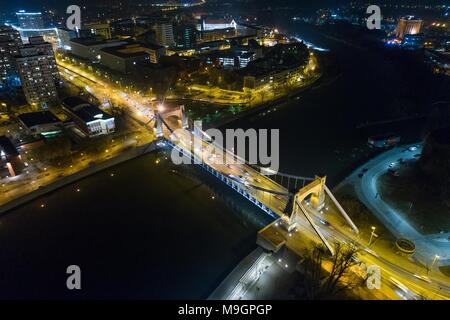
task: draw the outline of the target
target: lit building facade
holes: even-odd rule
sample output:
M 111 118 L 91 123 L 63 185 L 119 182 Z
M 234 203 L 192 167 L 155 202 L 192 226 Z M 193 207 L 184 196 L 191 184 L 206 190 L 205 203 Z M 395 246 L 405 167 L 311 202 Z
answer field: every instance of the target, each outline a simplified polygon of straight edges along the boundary
M 92 137 L 111 133 L 115 131 L 115 122 L 114 117 L 78 97 L 67 97 L 62 102 L 63 110 L 87 136 Z
M 44 41 L 42 37 L 31 38 L 30 43 L 24 46 L 19 49 L 19 56 L 15 57 L 23 89 L 27 102 L 31 105 L 46 108 L 49 101 L 56 101 L 58 97 L 57 93 L 56 84 L 58 81 L 58 73 L 55 58 L 51 44 Z
M 106 39 L 111 39 L 112 37 L 111 28 L 109 24 L 110 23 L 86 23 L 88 24 L 84 24 L 83 29 L 85 29 L 90 30 L 91 34 L 95 35 L 96 36 L 101 36 L 105 38 Z
M 20 10 L 22 11 L 16 12 L 16 14 L 20 28 L 25 29 L 43 29 L 44 25 L 41 12 L 25 12 L 24 10 Z
M 156 35 L 156 39 L 159 45 L 166 47 L 171 47 L 175 45 L 174 35 L 173 30 L 173 26 L 171 22 L 159 22 L 155 24 L 154 28 Z
M 234 19 L 229 19 L 225 18 L 223 19 L 203 18 L 205 19 L 201 19 L 199 25 L 197 26 L 198 30 L 203 31 L 213 30 L 218 29 L 223 29 L 232 28 L 236 29 L 237 28 L 237 24 Z
M 8 26 L 1 26 L 0 29 L 0 89 L 4 89 L 13 86 L 17 86 L 21 83 L 18 80 L 18 74 L 16 65 L 15 60 L 15 56 L 19 54 L 19 48 L 22 44 L 20 33 L 16 30 Z
M 68 51 L 72 50 L 71 49 L 70 39 L 71 40 L 78 37 L 76 31 L 65 28 L 59 28 L 57 29 L 58 41 L 58 47 Z
M 20 155 L 16 148 L 9 138 L 5 136 L 0 136 L 0 178 L 7 176 L 13 177 L 19 174 L 24 168 L 24 164 Z
M 405 35 L 414 35 L 420 33 L 423 21 L 420 19 L 416 18 L 413 16 L 406 16 L 408 17 L 403 17 L 399 20 L 396 31 L 396 37 L 399 39 L 403 39 Z

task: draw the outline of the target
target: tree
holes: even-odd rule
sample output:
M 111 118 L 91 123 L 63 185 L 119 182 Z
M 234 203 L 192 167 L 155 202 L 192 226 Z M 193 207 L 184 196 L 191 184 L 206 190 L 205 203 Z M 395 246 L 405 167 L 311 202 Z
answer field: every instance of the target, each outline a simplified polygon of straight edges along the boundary
M 344 292 L 355 288 L 362 285 L 365 280 L 351 271 L 352 267 L 359 264 L 354 257 L 358 250 L 355 245 L 344 245 L 340 243 L 335 243 L 335 253 L 331 260 L 328 256 L 326 248 L 322 245 L 315 247 L 303 261 L 304 279 L 304 294 L 302 298 L 310 300 L 325 299 L 335 298 Z M 331 263 L 331 270 L 327 271 L 323 268 L 327 263 Z
M 324 292 L 331 297 L 333 297 L 343 290 L 350 290 L 361 284 L 356 275 L 351 270 L 352 267 L 359 264 L 355 258 L 355 255 L 358 251 L 357 247 L 353 245 L 344 245 L 340 243 L 335 243 L 335 254 L 333 257 L 332 269 L 327 279 L 324 284 Z

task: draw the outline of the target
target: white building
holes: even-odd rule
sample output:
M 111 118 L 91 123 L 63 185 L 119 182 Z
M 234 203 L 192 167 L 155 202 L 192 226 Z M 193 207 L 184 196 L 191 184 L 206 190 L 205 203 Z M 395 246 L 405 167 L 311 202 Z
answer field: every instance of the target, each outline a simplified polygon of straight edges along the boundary
M 217 19 L 209 18 L 205 18 L 200 20 L 200 24 L 196 28 L 200 31 L 206 31 L 220 29 L 234 28 L 235 29 L 237 28 L 237 24 L 234 19 L 229 18 Z
M 75 123 L 87 136 L 92 137 L 111 133 L 115 131 L 115 121 L 114 117 L 98 108 L 78 97 L 69 97 L 64 99 L 62 103 L 63 109 L 69 117 L 73 119 Z

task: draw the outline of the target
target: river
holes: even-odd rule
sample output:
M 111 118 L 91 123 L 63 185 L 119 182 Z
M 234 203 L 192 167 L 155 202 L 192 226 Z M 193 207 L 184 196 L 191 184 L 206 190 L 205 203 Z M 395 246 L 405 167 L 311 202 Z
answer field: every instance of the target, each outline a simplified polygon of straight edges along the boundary
M 0 218 L 0 298 L 58 298 L 193 299 L 206 298 L 239 261 L 255 248 L 256 232 L 271 220 L 264 213 L 200 168 L 192 166 L 175 166 L 161 154 L 154 153 L 129 161 L 68 186 L 10 212 Z M 293 100 L 260 113 L 234 122 L 227 126 L 237 128 L 279 128 L 281 136 L 280 147 L 280 172 L 306 176 L 327 174 L 331 185 L 337 183 L 359 162 L 372 154 L 366 146 L 367 135 L 388 130 L 399 132 L 408 140 L 420 139 L 417 121 L 358 129 L 358 124 L 385 119 L 398 95 L 396 84 L 403 79 L 394 64 L 377 51 L 358 49 L 338 41 L 331 40 L 309 27 L 290 25 L 291 30 L 319 46 L 331 49 L 339 69 L 314 88 L 302 94 L 298 100 Z M 82 272 L 82 290 L 69 291 L 66 287 L 66 267 L 73 264 L 78 265 Z

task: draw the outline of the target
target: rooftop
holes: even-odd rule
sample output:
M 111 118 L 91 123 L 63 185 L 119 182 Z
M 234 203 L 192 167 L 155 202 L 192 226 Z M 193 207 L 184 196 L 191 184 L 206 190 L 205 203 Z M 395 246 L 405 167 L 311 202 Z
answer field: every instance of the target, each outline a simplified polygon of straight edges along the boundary
M 157 45 L 148 44 L 144 45 L 139 43 L 132 43 L 128 44 L 114 47 L 107 47 L 100 50 L 102 52 L 103 52 L 120 57 L 126 58 L 140 56 L 144 55 L 148 55 L 148 50 L 158 50 L 164 48 L 164 47 Z
M 49 111 L 39 111 L 41 112 L 37 112 L 25 113 L 18 116 L 19 119 L 26 127 L 31 128 L 31 127 L 44 124 L 57 123 L 61 122 L 61 120 L 57 118 L 54 114 Z
M 7 156 L 18 156 L 19 154 L 17 150 L 9 138 L 5 136 L 0 136 L 0 152 L 2 152 Z
M 110 43 L 124 43 L 123 41 L 116 39 L 111 39 L 107 40 L 102 37 L 83 37 L 79 38 L 75 38 L 70 40 L 73 44 L 74 43 L 86 46 L 93 46 Z
M 401 18 L 402 20 L 415 21 L 421 21 L 421 19 L 412 15 L 408 15 L 410 16 L 405 16 Z
M 114 117 L 103 111 L 97 107 L 92 105 L 86 101 L 80 98 L 75 96 L 76 97 L 71 97 L 65 98 L 62 102 L 64 107 L 83 121 L 87 123 L 93 121 L 101 119 L 105 120 L 106 119 L 110 119 Z

